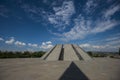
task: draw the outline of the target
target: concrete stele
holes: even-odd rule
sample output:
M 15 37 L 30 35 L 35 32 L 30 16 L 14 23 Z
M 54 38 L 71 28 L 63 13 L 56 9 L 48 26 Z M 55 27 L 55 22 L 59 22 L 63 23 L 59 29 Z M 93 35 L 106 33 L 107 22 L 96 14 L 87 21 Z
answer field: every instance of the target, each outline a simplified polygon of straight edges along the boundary
M 59 57 L 62 49 L 62 45 L 57 45 L 54 49 L 46 59 L 47 60 L 53 61 L 51 60 L 55 61 L 53 60 L 59 60 Z
M 64 61 L 78 61 L 79 59 L 74 50 L 75 49 L 73 49 L 71 44 L 65 44 L 64 47 Z

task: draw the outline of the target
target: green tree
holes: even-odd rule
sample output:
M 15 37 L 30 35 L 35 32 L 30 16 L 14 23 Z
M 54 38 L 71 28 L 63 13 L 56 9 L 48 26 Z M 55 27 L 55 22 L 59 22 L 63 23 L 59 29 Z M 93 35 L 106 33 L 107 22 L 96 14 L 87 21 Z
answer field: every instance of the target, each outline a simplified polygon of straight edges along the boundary
M 90 54 L 91 58 L 93 56 L 91 51 L 90 51 L 86 53 L 88 53 L 89 56 Z
M 120 54 L 120 47 L 119 49 L 119 56 Z

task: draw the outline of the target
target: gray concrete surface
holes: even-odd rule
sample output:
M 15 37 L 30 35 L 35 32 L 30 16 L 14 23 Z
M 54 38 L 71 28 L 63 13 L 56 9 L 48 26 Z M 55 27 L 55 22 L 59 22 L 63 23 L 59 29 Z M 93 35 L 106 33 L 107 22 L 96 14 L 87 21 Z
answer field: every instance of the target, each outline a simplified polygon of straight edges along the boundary
M 59 45 L 61 44 L 57 45 L 50 50 L 45 54 L 43 56 L 41 59 L 49 61 L 58 61 L 59 60 L 70 61 L 85 60 L 91 60 L 92 58 L 84 51 L 77 45 L 67 44 L 61 45 L 63 44 Z
M 41 59 L 45 60 L 49 55 L 50 51 L 51 53 L 52 51 L 56 46 L 55 46 L 52 48 L 44 54 L 41 58 Z
M 74 44 L 73 46 L 81 56 L 83 60 L 91 60 L 92 58 L 84 51 L 77 45 Z
M 119 77 L 120 71 L 120 59 L 102 58 L 96 58 L 92 60 L 88 61 L 73 61 L 75 62 L 68 61 L 46 61 L 42 60 L 39 58 L 25 58 L 21 59 L 0 59 L 0 80 L 120 80 L 120 75 Z
M 74 61 L 79 60 L 79 59 L 74 50 L 73 49 L 71 44 L 65 44 L 64 47 L 64 59 L 62 60 L 67 61 Z
M 62 46 L 63 45 L 57 45 L 54 49 L 49 55 L 46 59 L 46 60 L 50 60 L 51 62 L 51 60 L 55 61 L 56 59 L 56 62 L 59 58 L 61 52 Z

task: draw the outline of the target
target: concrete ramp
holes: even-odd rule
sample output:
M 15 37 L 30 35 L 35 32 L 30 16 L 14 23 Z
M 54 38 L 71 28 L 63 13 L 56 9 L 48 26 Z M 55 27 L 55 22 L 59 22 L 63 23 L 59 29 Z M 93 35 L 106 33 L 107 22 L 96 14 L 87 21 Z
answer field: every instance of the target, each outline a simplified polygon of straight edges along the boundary
M 56 46 L 56 44 L 54 47 L 44 54 L 41 58 L 41 59 L 46 60 L 46 59 L 49 55 L 54 49 Z
M 46 60 L 51 60 L 49 61 L 54 60 L 52 61 L 56 60 L 59 60 L 59 57 L 62 49 L 62 45 L 57 45 L 51 53 L 50 51 L 48 58 L 47 56 Z
M 73 49 L 71 44 L 65 44 L 64 47 L 64 61 L 74 61 L 79 60 L 79 59 L 74 50 L 75 49 Z
M 85 60 L 91 60 L 92 58 L 83 50 L 77 45 L 74 44 L 73 46 L 76 51 L 80 56 L 81 54 L 82 59 Z

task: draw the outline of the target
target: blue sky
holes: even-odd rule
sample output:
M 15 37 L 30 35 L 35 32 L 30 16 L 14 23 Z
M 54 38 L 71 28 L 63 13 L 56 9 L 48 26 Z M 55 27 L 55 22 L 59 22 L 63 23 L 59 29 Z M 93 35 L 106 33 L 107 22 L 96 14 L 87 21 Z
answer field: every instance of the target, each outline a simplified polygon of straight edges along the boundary
M 51 48 L 56 44 L 69 44 L 69 43 L 73 44 L 77 44 L 81 47 L 87 51 L 117 51 L 120 46 L 120 1 L 118 0 L 0 0 L 0 50 L 18 51 L 22 51 L 27 50 L 32 51 L 47 50 Z

